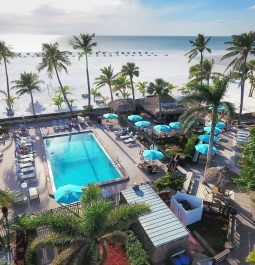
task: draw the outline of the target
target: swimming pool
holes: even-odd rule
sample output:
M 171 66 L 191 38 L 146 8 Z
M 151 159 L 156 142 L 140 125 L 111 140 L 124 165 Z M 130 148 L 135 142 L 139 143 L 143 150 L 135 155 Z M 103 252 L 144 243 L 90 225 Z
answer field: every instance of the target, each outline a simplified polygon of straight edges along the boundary
M 59 136 L 48 137 L 43 140 L 49 169 L 51 177 L 54 181 L 53 190 L 65 185 L 70 184 L 81 186 L 86 186 L 92 183 L 102 183 L 112 181 L 121 178 L 121 174 L 113 165 L 109 157 L 103 149 L 92 132 L 85 132 L 87 133 L 82 133 Z

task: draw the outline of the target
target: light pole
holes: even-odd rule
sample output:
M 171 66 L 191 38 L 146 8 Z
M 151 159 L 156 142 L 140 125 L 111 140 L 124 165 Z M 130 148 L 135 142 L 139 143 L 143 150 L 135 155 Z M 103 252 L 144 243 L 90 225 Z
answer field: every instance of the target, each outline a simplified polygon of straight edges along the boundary
M 24 191 L 24 198 L 23 196 L 24 200 L 27 200 L 28 208 L 28 212 L 30 212 L 30 201 L 28 192 L 27 187 L 28 186 L 26 182 L 23 182 L 21 185 L 21 187 Z

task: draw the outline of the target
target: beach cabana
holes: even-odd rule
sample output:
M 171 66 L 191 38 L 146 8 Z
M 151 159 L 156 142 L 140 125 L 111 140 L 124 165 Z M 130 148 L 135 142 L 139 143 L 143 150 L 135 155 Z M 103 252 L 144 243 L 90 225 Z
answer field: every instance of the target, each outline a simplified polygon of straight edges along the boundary
M 175 195 L 171 197 L 171 209 L 182 222 L 185 226 L 190 225 L 199 221 L 202 219 L 203 207 L 203 199 L 199 198 L 195 196 L 184 193 L 178 191 Z
M 170 255 L 177 250 L 185 250 L 188 246 L 188 242 L 189 232 L 176 216 L 161 199 L 148 183 L 147 185 L 136 186 L 132 188 L 121 191 L 121 201 L 129 204 L 140 203 L 145 203 L 149 205 L 151 211 L 150 213 L 139 218 L 137 222 L 133 226 L 133 228 L 139 238 L 142 242 L 148 253 L 153 264 L 165 264 L 165 262 L 169 262 Z
M 131 99 L 117 99 L 112 101 L 107 104 L 108 106 L 113 112 L 121 114 L 131 113 L 135 112 L 136 109 L 134 105 L 134 101 Z

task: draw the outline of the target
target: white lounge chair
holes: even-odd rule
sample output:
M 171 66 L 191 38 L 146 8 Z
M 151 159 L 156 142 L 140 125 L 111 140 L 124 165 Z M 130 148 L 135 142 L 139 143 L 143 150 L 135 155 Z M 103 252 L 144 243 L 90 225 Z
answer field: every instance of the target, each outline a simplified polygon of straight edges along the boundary
M 69 121 L 66 117 L 63 121 L 64 128 L 68 129 L 70 126 L 70 125 Z
M 17 164 L 18 169 L 19 167 L 20 169 L 29 167 L 34 166 L 34 163 L 30 162 L 26 163 L 21 163 L 17 161 L 16 166 Z
M 19 172 L 24 174 L 30 172 L 34 172 L 35 168 L 34 166 L 30 166 L 32 167 L 18 168 L 18 170 Z
M 131 132 L 125 135 L 121 135 L 120 138 L 121 139 L 123 139 L 121 140 L 127 139 L 133 136 L 133 132 L 131 130 Z
M 53 120 L 52 122 L 53 130 L 55 131 L 59 130 L 59 126 L 57 120 Z
M 29 179 L 34 178 L 36 177 L 36 173 L 34 172 L 33 172 L 28 174 L 24 174 L 20 173 L 22 174 L 17 174 L 17 175 L 19 179 L 19 180 L 23 180 L 21 181 Z
M 20 158 L 16 160 L 20 163 L 23 163 L 34 162 L 34 158 L 32 157 L 27 158 L 22 159 Z
M 135 134 L 134 136 L 129 138 L 125 140 L 124 139 L 124 143 L 131 143 L 136 141 L 137 137 Z
M 62 120 L 58 120 L 59 128 L 62 130 L 66 129 L 65 128 L 64 122 Z
M 32 158 L 35 156 L 31 153 L 27 154 L 21 154 L 17 153 L 17 158 L 22 159 L 28 158 Z

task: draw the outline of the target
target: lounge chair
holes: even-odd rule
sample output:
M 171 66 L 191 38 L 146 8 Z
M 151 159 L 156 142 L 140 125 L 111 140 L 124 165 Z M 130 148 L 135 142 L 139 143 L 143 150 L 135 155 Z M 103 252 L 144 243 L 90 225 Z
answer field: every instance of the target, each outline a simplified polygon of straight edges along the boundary
M 33 154 L 21 154 L 17 153 L 17 156 L 19 159 L 32 158 L 34 157 Z
M 68 118 L 66 118 L 63 120 L 64 128 L 68 129 L 70 126 Z
M 2 161 L 3 157 L 3 153 L 1 151 L 0 153 L 0 163 Z
M 36 173 L 34 172 L 27 174 L 21 174 L 23 173 L 17 174 L 17 176 L 19 179 L 19 180 L 23 181 L 29 179 L 35 178 L 36 177 Z
M 21 163 L 17 161 L 16 164 L 17 167 L 21 169 L 28 167 L 34 166 L 34 163 L 30 162 L 25 163 Z
M 130 133 L 123 135 L 120 136 L 120 140 L 121 138 L 122 140 L 127 139 L 133 136 L 133 132 L 131 131 Z
M 136 141 L 137 137 L 135 134 L 134 136 L 129 138 L 125 140 L 124 139 L 124 143 L 131 143 Z
M 34 162 L 34 158 L 32 157 L 28 157 L 30 158 L 19 158 L 18 157 L 17 162 L 21 163 L 25 163 Z
M 34 166 L 30 166 L 32 167 L 18 168 L 18 170 L 19 172 L 24 174 L 32 172 L 34 172 L 35 168 Z
M 57 121 L 58 120 L 53 120 L 52 122 L 53 130 L 55 131 L 59 130 L 59 125 Z
M 64 131 L 65 127 L 63 120 L 58 120 L 59 127 L 62 131 L 63 129 Z
M 78 124 L 84 124 L 85 120 L 84 122 L 84 117 L 80 116 L 78 116 L 77 119 Z

